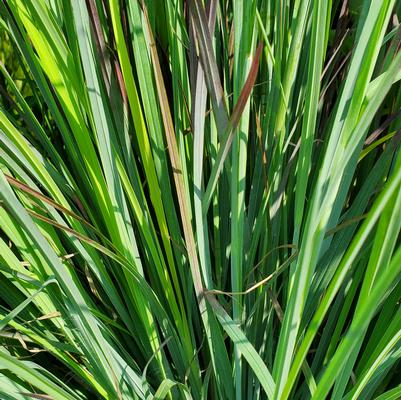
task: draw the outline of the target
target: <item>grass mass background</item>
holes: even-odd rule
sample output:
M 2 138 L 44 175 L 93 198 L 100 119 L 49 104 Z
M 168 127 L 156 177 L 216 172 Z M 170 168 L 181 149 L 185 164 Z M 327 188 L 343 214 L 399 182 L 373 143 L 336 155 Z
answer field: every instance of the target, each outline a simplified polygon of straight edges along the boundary
M 0 399 L 109 400 L 153 399 L 392 400 L 401 399 L 401 151 L 401 1 L 395 0 L 0 0 Z

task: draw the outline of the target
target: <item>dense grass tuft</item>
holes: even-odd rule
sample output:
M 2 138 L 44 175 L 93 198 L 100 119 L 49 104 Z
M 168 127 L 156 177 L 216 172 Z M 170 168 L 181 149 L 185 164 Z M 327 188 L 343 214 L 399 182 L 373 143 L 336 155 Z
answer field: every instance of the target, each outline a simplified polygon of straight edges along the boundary
M 168 399 L 387 400 L 401 398 L 401 164 L 400 143 L 401 121 L 401 1 L 387 0 L 0 0 L 0 400 Z

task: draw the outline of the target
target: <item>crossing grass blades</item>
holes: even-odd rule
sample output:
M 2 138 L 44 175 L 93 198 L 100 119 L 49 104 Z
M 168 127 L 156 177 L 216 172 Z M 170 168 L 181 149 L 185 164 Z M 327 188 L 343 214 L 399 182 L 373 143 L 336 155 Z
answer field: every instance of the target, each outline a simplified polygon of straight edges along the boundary
M 400 143 L 401 121 L 401 2 L 392 0 L 0 0 L 0 398 L 6 400 L 246 399 L 387 400 L 401 398 L 401 164 Z

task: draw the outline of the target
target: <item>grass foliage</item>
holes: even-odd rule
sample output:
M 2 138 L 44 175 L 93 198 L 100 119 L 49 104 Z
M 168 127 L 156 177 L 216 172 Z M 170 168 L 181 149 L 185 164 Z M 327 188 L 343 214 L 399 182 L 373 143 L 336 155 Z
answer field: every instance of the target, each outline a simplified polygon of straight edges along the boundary
M 400 144 L 401 118 L 401 2 L 390 0 L 0 0 L 0 399 L 43 399 L 66 400 L 101 399 L 278 399 L 388 400 L 401 398 L 401 163 Z

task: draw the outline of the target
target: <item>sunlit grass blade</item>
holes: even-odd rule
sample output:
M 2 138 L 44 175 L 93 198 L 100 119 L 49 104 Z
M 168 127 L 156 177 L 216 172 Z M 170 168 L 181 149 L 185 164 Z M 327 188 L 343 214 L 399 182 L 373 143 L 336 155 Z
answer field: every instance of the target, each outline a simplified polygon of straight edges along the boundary
M 304 399 L 383 400 L 400 398 L 401 332 L 401 255 L 400 240 L 401 218 L 401 5 L 399 1 L 265 0 L 0 0 L 0 397 L 5 400 L 52 399 L 89 400 L 178 399 L 295 400 Z

